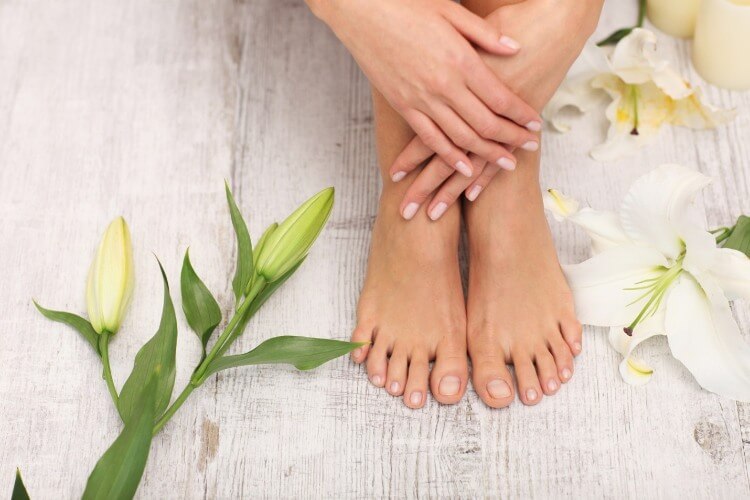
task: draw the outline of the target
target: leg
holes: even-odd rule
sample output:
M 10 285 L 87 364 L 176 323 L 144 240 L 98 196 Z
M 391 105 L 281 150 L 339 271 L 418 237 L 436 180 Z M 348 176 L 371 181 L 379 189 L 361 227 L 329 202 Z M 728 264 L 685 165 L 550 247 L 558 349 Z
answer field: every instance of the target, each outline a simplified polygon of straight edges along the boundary
M 377 91 L 373 91 L 378 159 L 384 185 L 377 218 L 374 225 L 366 280 L 358 305 L 358 322 L 352 337 L 353 341 L 372 341 L 372 345 L 355 351 L 352 356 L 356 363 L 365 361 L 370 382 L 396 396 L 403 396 L 406 405 L 417 409 L 425 404 L 428 381 L 434 397 L 441 403 L 454 403 L 460 400 L 466 388 L 468 377 L 465 330 L 465 308 L 459 272 L 457 255 L 460 219 L 459 206 L 454 206 L 437 223 L 430 221 L 423 209 L 408 223 L 398 212 L 399 202 L 408 183 L 392 183 L 387 173 L 388 168 L 398 154 L 413 136 L 410 129 Z M 431 374 L 428 363 L 435 361 Z

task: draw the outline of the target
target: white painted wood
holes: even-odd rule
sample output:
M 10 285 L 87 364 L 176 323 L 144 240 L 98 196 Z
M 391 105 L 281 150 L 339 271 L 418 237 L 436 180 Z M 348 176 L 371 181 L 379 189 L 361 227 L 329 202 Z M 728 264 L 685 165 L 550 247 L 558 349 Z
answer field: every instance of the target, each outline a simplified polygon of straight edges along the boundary
M 353 322 L 378 195 L 368 84 L 342 46 L 298 1 L 55 1 L 0 1 L 0 269 L 0 325 L 3 329 L 0 356 L 0 491 L 10 491 L 15 466 L 21 467 L 33 498 L 73 498 L 81 493 L 91 468 L 118 432 L 118 421 L 90 349 L 69 330 L 44 320 L 32 309 L 31 296 L 48 306 L 84 312 L 83 287 L 94 244 L 110 218 L 121 213 L 129 220 L 136 246 L 138 286 L 130 315 L 112 345 L 115 380 L 122 385 L 136 351 L 157 327 L 162 290 L 152 250 L 163 260 L 178 302 L 179 265 L 188 244 L 195 267 L 228 311 L 235 245 L 223 195 L 223 178 L 229 179 L 255 235 L 322 186 L 336 185 L 338 202 L 331 222 L 304 267 L 252 322 L 237 348 L 244 351 L 268 336 L 291 333 L 347 338 Z M 322 497 L 741 497 L 749 492 L 750 408 L 702 391 L 683 367 L 669 357 L 666 343 L 654 341 L 643 354 L 658 370 L 651 384 L 637 389 L 622 384 L 616 370 L 617 360 L 601 329 L 586 329 L 586 347 L 573 381 L 558 395 L 533 408 L 487 409 L 473 392 L 453 408 L 432 402 L 415 412 L 368 383 L 362 370 L 343 358 L 307 374 L 277 366 L 224 372 L 196 392 L 155 441 L 139 498 Z M 750 95 L 703 86 L 714 103 L 741 109 L 736 122 L 714 131 L 665 130 L 660 141 L 626 161 L 599 165 L 585 151 L 605 135 L 596 119 L 579 121 L 571 134 L 545 136 L 544 181 L 598 207 L 615 208 L 631 180 L 666 160 L 693 164 L 717 179 L 704 198 L 712 225 L 725 224 L 741 212 L 750 213 Z M 179 313 L 178 389 L 185 383 L 199 354 L 198 343 Z M 585 236 L 570 226 L 552 225 L 563 262 L 581 261 L 588 250 Z M 609 2 L 598 33 L 603 34 L 635 18 L 634 2 Z M 661 47 L 693 81 L 700 81 L 689 65 L 689 43 L 660 36 Z M 750 330 L 750 315 L 746 303 L 735 307 L 744 331 Z

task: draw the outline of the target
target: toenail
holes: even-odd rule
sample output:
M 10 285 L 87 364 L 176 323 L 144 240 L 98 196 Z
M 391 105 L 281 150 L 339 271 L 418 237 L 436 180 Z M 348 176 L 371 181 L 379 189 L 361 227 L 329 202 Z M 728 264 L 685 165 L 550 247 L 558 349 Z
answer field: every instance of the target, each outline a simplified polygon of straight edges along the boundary
M 382 379 L 381 378 L 379 375 L 374 375 L 371 379 L 372 384 L 379 387 L 381 386 Z
M 352 353 L 352 357 L 356 359 L 357 359 L 361 356 L 362 352 L 362 349 L 360 348 L 356 348 Z
M 528 401 L 535 401 L 537 398 L 537 392 L 533 389 L 528 389 L 526 393 Z
M 411 404 L 416 406 L 417 405 L 421 404 L 422 400 L 422 393 L 418 391 L 414 391 L 410 396 L 410 400 Z
M 556 390 L 558 386 L 555 380 L 549 380 L 547 386 L 549 391 L 554 391 Z
M 397 393 L 399 389 L 399 383 L 397 382 L 392 382 L 390 389 L 392 393 Z
M 580 352 L 582 350 L 582 346 L 580 342 L 578 342 L 574 344 L 574 347 L 577 352 Z
M 448 396 L 452 396 L 458 394 L 460 388 L 461 382 L 459 378 L 455 376 L 447 376 L 442 378 L 439 387 L 439 391 L 441 395 Z
M 403 213 L 403 217 L 407 220 L 411 220 L 414 216 L 419 208 L 418 204 L 414 202 L 411 202 L 404 208 Z
M 566 368 L 562 370 L 562 377 L 566 380 L 570 379 L 570 378 L 572 375 L 572 373 L 570 369 Z
M 505 398 L 511 395 L 511 391 L 510 387 L 506 381 L 499 379 L 490 381 L 487 385 L 487 389 L 491 396 L 497 399 L 501 398 Z

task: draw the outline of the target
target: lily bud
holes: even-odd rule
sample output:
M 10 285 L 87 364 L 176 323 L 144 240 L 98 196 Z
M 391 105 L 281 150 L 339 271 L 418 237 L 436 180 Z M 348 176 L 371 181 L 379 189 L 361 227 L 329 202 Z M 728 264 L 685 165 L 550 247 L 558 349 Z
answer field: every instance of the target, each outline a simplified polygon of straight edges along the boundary
M 261 236 L 255 246 L 253 254 L 253 269 L 257 270 L 259 257 L 266 242 L 271 234 L 278 228 L 279 224 L 275 222 L 270 225 L 267 228 Z M 255 282 L 258 275 L 256 271 L 252 278 L 248 283 L 245 290 L 245 295 L 249 294 Z
M 89 319 L 95 331 L 101 333 L 105 331 L 114 334 L 119 328 L 131 298 L 134 284 L 133 261 L 131 238 L 127 224 L 122 217 L 118 217 L 110 223 L 101 240 L 89 272 L 87 286 L 87 302 Z
M 260 249 L 255 273 L 270 283 L 280 278 L 306 256 L 325 224 L 332 210 L 334 199 L 334 189 L 330 187 L 319 192 L 303 204 L 266 237 Z

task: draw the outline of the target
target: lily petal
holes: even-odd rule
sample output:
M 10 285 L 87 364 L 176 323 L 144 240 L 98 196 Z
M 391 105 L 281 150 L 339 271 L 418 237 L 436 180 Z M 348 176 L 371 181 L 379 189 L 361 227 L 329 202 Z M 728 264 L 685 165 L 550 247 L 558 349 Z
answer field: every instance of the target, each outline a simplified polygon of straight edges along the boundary
M 555 189 L 548 189 L 543 194 L 543 203 L 544 209 L 550 212 L 557 221 L 561 221 L 578 212 L 580 205 L 578 201 L 573 198 L 567 196 Z
M 696 129 L 714 128 L 730 121 L 736 117 L 736 111 L 732 109 L 725 109 L 717 107 L 705 102 L 699 89 L 695 89 L 693 93 L 689 97 L 675 101 L 672 106 L 671 123 L 675 125 Z
M 610 327 L 609 340 L 611 344 L 624 358 L 619 366 L 619 370 L 622 377 L 626 382 L 632 385 L 642 385 L 648 382 L 653 374 L 653 369 L 631 355 L 638 345 L 654 336 L 665 334 L 664 325 L 664 313 L 663 310 L 639 324 L 632 336 L 627 335 L 624 331 L 622 327 Z
M 733 317 L 727 299 L 716 282 L 709 276 L 700 277 L 700 284 L 691 275 L 683 274 L 667 299 L 665 325 L 671 350 L 675 358 L 682 362 L 702 387 L 723 396 L 746 402 L 750 401 L 750 346 L 745 342 Z
M 694 170 L 675 164 L 666 164 L 655 169 L 635 181 L 621 204 L 620 219 L 625 233 L 635 242 L 654 246 L 669 258 L 676 259 L 683 250 L 683 244 L 678 228 L 690 225 L 698 225 L 697 220 L 703 220 L 699 211 L 691 205 L 697 193 L 710 182 L 710 178 Z
M 743 299 L 750 300 L 750 258 L 741 252 L 733 249 L 723 248 L 718 248 L 716 252 L 710 272 L 729 300 Z
M 661 253 L 652 248 L 633 245 L 624 245 L 608 249 L 579 264 L 562 266 L 573 294 L 578 319 L 584 324 L 600 326 L 618 326 L 629 324 L 637 315 L 644 304 L 640 301 L 634 302 L 641 294 L 642 290 L 627 290 L 638 286 L 639 282 L 659 276 L 668 262 Z

